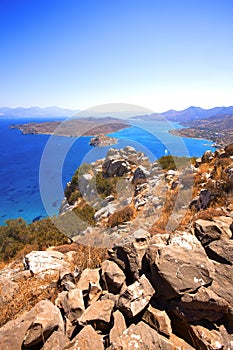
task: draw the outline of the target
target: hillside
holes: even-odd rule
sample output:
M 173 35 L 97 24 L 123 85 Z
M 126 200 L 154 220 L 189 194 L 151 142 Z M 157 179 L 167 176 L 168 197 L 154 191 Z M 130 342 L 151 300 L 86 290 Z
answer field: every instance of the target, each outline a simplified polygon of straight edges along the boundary
M 143 154 L 128 146 L 122 150 L 110 149 L 106 157 L 90 165 L 84 164 L 76 172 L 65 190 L 65 198 L 59 218 L 53 223 L 72 239 L 74 243 L 61 245 L 42 251 L 28 251 L 0 270 L 0 283 L 1 289 L 0 304 L 2 328 L 0 328 L 0 349 L 63 350 L 67 349 L 98 350 L 140 349 L 227 350 L 233 348 L 233 246 L 232 242 L 233 226 L 233 144 L 213 153 L 207 152 L 199 159 L 192 159 L 165 157 L 153 163 Z M 15 228 L 10 227 L 7 234 L 14 238 Z
M 185 128 L 176 130 L 172 130 L 171 133 L 185 137 L 197 138 L 206 139 L 212 140 L 218 147 L 222 147 L 227 145 L 233 142 L 233 114 L 225 114 L 223 115 L 219 115 L 213 116 L 207 119 L 201 119 L 193 121 L 188 122 L 183 122 L 182 125 L 187 127 Z
M 24 134 L 52 134 L 60 136 L 76 137 L 83 136 L 89 136 L 102 134 L 106 134 L 118 131 L 125 128 L 130 127 L 130 125 L 121 121 L 118 119 L 109 117 L 101 118 L 93 118 L 74 118 L 61 122 L 56 121 L 50 122 L 37 123 L 19 124 L 15 124 L 11 125 L 11 128 L 18 129 Z

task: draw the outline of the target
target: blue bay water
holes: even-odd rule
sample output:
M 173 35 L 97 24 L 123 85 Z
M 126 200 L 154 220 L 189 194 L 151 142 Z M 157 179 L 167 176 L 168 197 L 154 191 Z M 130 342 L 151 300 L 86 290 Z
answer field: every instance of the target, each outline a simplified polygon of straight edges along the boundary
M 109 147 L 100 147 L 94 148 L 89 146 L 90 137 L 71 138 L 55 136 L 52 137 L 53 143 L 53 153 L 46 153 L 46 146 L 51 138 L 49 135 L 22 135 L 20 131 L 15 129 L 10 129 L 9 125 L 13 124 L 30 122 L 30 119 L 1 118 L 0 125 L 0 146 L 1 150 L 0 161 L 0 225 L 4 224 L 4 221 L 10 218 L 15 218 L 22 217 L 29 223 L 36 219 L 40 219 L 49 215 L 57 215 L 63 196 L 63 190 L 66 184 L 71 178 L 78 166 L 84 162 L 91 162 L 104 157 Z M 131 127 L 110 135 L 120 138 L 118 143 L 111 147 L 120 148 L 130 145 L 147 154 L 151 160 L 155 160 L 166 154 L 170 154 L 182 156 L 201 156 L 207 149 L 214 150 L 211 146 L 212 142 L 207 140 L 185 139 L 171 135 L 168 131 L 169 129 L 181 127 L 177 124 L 171 124 L 161 121 L 151 123 L 141 121 L 133 123 L 135 124 Z M 40 189 L 41 180 L 39 174 L 43 177 L 46 177 L 48 192 L 55 182 L 61 183 L 62 190 L 56 190 L 55 186 L 53 192 L 53 197 L 49 206 L 49 211 L 44 206 L 41 196 Z M 45 159 L 42 171 L 40 167 L 42 154 Z M 64 155 L 63 149 L 69 149 L 68 153 Z M 45 119 L 32 120 L 34 121 L 45 121 Z

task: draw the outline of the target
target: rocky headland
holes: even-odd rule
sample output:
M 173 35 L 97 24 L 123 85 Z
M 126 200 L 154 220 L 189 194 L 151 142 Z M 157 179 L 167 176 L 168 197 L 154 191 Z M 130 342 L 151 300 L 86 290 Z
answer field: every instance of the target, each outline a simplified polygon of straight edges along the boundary
M 233 349 L 233 169 L 233 144 L 214 152 L 207 152 L 192 164 L 175 159 L 172 168 L 161 161 L 152 163 L 143 153 L 138 153 L 131 146 L 121 150 L 110 149 L 106 158 L 89 165 L 83 165 L 74 175 L 65 192 L 65 198 L 59 219 L 63 220 L 72 213 L 86 220 L 86 225 L 74 230 L 71 225 L 68 230 L 74 243 L 50 248 L 44 251 L 33 251 L 3 267 L 0 272 L 2 328 L 0 328 L 0 350 L 23 349 L 63 350 L 68 349 L 92 350 L 147 349 L 198 349 L 202 350 Z M 82 241 L 88 247 L 83 256 L 89 259 L 90 266 L 83 267 L 80 263 L 80 245 Z M 99 259 L 91 253 L 99 245 L 108 247 L 108 255 Z
M 122 129 L 130 127 L 130 125 L 116 118 L 107 117 L 101 118 L 88 117 L 84 118 L 71 118 L 62 122 L 58 121 L 46 122 L 39 123 L 17 124 L 11 125 L 10 128 L 18 129 L 24 134 L 51 134 L 59 136 L 75 137 L 86 136 L 102 135 L 111 133 L 116 132 Z

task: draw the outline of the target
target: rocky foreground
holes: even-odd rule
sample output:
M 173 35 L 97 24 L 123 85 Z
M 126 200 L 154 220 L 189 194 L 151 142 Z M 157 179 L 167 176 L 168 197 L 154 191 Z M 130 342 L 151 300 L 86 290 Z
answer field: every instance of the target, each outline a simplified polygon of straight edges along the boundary
M 101 263 L 98 268 L 80 270 L 76 263 L 75 244 L 50 249 L 46 251 L 34 251 L 26 255 L 22 263 L 14 262 L 0 270 L 0 284 L 1 288 L 0 305 L 4 305 L 8 312 L 12 312 L 12 319 L 0 328 L 0 349 L 5 350 L 29 349 L 58 350 L 71 349 L 75 350 L 164 349 L 202 349 L 206 350 L 233 349 L 233 210 L 232 206 L 233 178 L 233 144 L 224 149 L 214 153 L 208 152 L 197 162 L 192 174 L 189 167 L 177 173 L 171 172 L 164 175 L 169 197 L 179 187 L 183 188 L 182 198 L 186 193 L 191 178 L 194 185 L 188 207 L 179 225 L 161 226 L 165 221 L 157 221 L 157 225 L 142 228 L 138 223 L 147 217 L 149 206 L 158 211 L 161 206 L 158 198 L 154 203 L 149 199 L 158 188 L 153 185 L 153 176 L 163 183 L 161 169 L 146 181 L 147 173 L 145 168 L 140 172 L 137 164 L 132 168 L 125 164 L 125 173 L 134 171 L 134 186 L 139 186 L 139 193 L 133 188 L 133 196 L 130 203 L 134 208 L 134 214 L 141 218 L 135 225 L 133 218 L 126 222 L 127 229 L 122 232 L 122 240 L 119 236 L 122 228 L 117 226 L 108 235 L 116 238 L 109 250 L 109 257 Z M 99 165 L 110 176 L 111 170 L 122 169 L 122 163 L 116 153 L 108 155 L 107 161 Z M 23 289 L 25 295 L 30 292 L 36 301 L 27 312 L 22 306 L 18 313 L 14 311 Z M 103 229 L 113 222 L 112 214 L 101 216 L 100 211 L 96 218 L 98 225 L 93 231 Z M 184 213 L 183 205 L 177 205 L 176 218 Z M 147 199 L 144 204 L 135 208 L 138 194 L 140 201 Z M 147 187 L 144 192 L 140 189 L 144 183 Z M 36 297 L 43 290 L 41 301 Z M 145 158 L 143 167 L 148 166 Z M 165 215 L 162 210 L 160 216 Z

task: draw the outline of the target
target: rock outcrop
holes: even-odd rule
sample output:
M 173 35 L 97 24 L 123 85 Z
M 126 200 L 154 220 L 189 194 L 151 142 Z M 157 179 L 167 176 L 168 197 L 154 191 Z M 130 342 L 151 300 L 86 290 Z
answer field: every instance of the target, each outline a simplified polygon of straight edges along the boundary
M 106 177 L 121 177 L 133 186 L 131 209 L 143 214 L 138 221 L 118 222 L 117 227 L 111 226 L 109 221 L 115 213 L 110 212 L 110 206 L 115 210 L 116 199 L 113 194 L 105 198 L 103 208 L 96 206 L 96 221 L 99 225 L 95 229 L 89 228 L 83 235 L 85 241 L 91 233 L 97 241 L 100 224 L 104 232 L 103 235 L 111 244 L 108 258 L 94 268 L 80 269 L 75 262 L 75 253 L 62 253 L 51 250 L 30 253 L 25 256 L 24 265 L 11 264 L 0 271 L 0 284 L 1 290 L 0 305 L 2 310 L 19 297 L 19 285 L 33 278 L 36 283 L 33 290 L 48 290 L 47 298 L 38 301 L 34 307 L 23 308 L 14 314 L 15 318 L 3 324 L 0 330 L 0 350 L 26 349 L 35 350 L 64 350 L 69 349 L 92 350 L 127 350 L 131 349 L 198 350 L 233 350 L 233 214 L 231 173 L 224 170 L 232 168 L 232 147 L 214 154 L 207 153 L 198 163 L 193 179 L 195 186 L 193 190 L 196 199 L 186 206 L 185 215 L 179 228 L 162 225 L 170 214 L 169 220 L 174 219 L 183 213 L 183 198 L 178 199 L 175 206 L 175 214 L 168 211 L 181 186 L 186 191 L 187 183 L 179 178 L 181 172 L 171 171 L 162 175 L 156 164 L 152 165 L 148 174 L 148 159 L 129 146 L 123 150 L 110 149 L 105 160 L 98 164 Z M 168 198 L 163 211 L 156 217 L 160 202 L 160 194 L 166 188 Z M 142 210 L 134 204 L 146 202 Z M 155 197 L 155 188 L 159 182 L 159 192 Z M 185 176 L 190 175 L 190 169 L 182 172 Z M 130 206 L 124 204 L 121 214 Z M 163 177 L 165 185 L 159 180 Z M 124 193 L 128 188 L 123 186 Z M 151 215 L 154 219 L 152 227 Z M 12 304 L 8 311 L 12 312 Z

